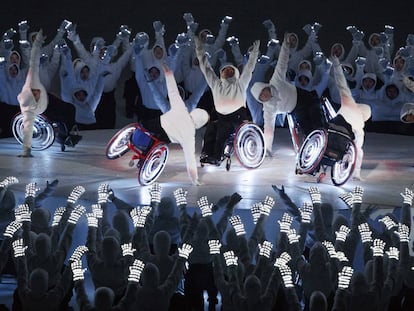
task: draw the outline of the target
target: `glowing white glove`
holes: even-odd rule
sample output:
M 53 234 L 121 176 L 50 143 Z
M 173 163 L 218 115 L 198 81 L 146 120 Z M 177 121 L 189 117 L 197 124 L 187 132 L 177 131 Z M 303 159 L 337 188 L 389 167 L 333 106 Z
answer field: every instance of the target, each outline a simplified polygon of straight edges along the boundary
M 68 223 L 75 224 L 77 223 L 81 216 L 85 213 L 86 209 L 85 207 L 81 205 L 77 205 L 72 211 L 69 217 L 68 222 Z
M 281 274 L 284 287 L 286 288 L 290 288 L 294 286 L 293 284 L 292 277 L 292 273 L 290 267 L 286 265 L 279 265 L 278 268 Z
M 413 196 L 413 191 L 411 189 L 405 188 L 404 192 L 402 193 L 400 193 L 403 198 L 403 204 L 407 204 L 411 206 L 412 206 Z
M 289 230 L 287 234 L 288 240 L 289 240 L 289 244 L 298 243 L 299 241 L 300 235 L 298 235 L 296 234 L 296 230 L 293 228 Z
M 388 258 L 392 259 L 399 260 L 399 252 L 398 248 L 394 247 L 390 247 L 388 251 L 386 251 L 386 253 L 388 257 Z
M 31 212 L 28 204 L 20 204 L 17 209 L 19 210 L 20 220 L 22 222 L 30 222 L 31 220 Z
M 313 205 L 307 202 L 304 202 L 299 210 L 301 215 L 301 222 L 303 223 L 310 224 L 311 222 L 311 218 L 313 211 Z
M 78 246 L 77 246 L 72 254 L 69 259 L 70 262 L 79 261 L 80 261 L 82 257 L 85 253 L 89 251 L 88 247 L 87 247 L 84 245 L 80 245 Z
M 67 200 L 67 202 L 71 204 L 75 204 L 75 203 L 85 191 L 85 188 L 82 186 L 79 185 L 75 187 L 74 188 L 70 194 Z
M 336 254 L 336 258 L 341 262 L 347 262 L 349 261 L 344 252 L 341 251 L 337 251 Z
M 27 184 L 25 188 L 25 198 L 31 197 L 35 197 L 36 196 L 36 192 L 40 189 L 38 187 L 37 189 L 37 184 L 36 182 L 32 182 L 32 183 Z
M 187 193 L 189 193 L 181 188 L 179 188 L 175 190 L 174 193 L 173 192 L 176 202 L 177 206 L 186 205 L 187 205 Z
M 353 194 L 353 203 L 359 204 L 363 203 L 362 202 L 364 190 L 362 187 L 358 186 L 357 185 L 354 189 Z
M 16 177 L 12 176 L 9 176 L 4 179 L 4 180 L 0 182 L 0 187 L 5 188 L 6 188 L 11 185 L 14 184 L 18 183 L 19 181 Z
M 383 218 L 379 219 L 379 222 L 382 222 L 385 226 L 387 230 L 390 230 L 398 226 L 396 222 L 394 222 L 392 218 L 388 216 L 384 216 Z
M 179 257 L 183 258 L 187 260 L 189 256 L 193 250 L 193 248 L 190 244 L 184 243 L 183 243 L 181 248 L 178 248 L 178 253 Z
M 103 183 L 99 185 L 98 190 L 98 204 L 104 204 L 108 202 L 109 192 L 109 184 L 105 183 Z
M 136 259 L 135 259 L 133 263 L 129 268 L 130 274 L 129 272 L 128 280 L 129 282 L 133 282 L 138 283 L 140 280 L 141 275 L 143 270 L 145 266 L 144 262 L 140 260 Z
M 23 239 L 21 238 L 16 240 L 12 242 L 12 245 L 15 259 L 16 258 L 25 256 L 25 252 L 28 247 L 23 245 Z
M 322 243 L 325 247 L 327 251 L 330 258 L 337 258 L 337 253 L 333 244 L 331 241 L 323 241 Z
M 275 203 L 275 201 L 272 197 L 268 196 L 266 196 L 266 197 L 262 204 L 261 209 L 261 213 L 267 215 L 265 216 L 269 216 L 273 207 Z
M 92 227 L 97 228 L 98 226 L 98 220 L 95 215 L 94 213 L 86 213 L 85 215 L 87 219 L 88 227 Z
M 343 193 L 339 195 L 339 198 L 343 200 L 348 206 L 350 208 L 352 208 L 354 201 L 353 193 L 351 192 L 347 193 Z
M 286 213 L 285 212 L 282 216 L 281 220 L 278 220 L 278 222 L 280 226 L 280 232 L 287 233 L 288 233 L 291 227 L 292 221 L 293 223 L 293 218 L 290 214 Z
M 87 269 L 86 268 L 82 268 L 82 263 L 80 260 L 76 260 L 76 261 L 71 262 L 71 268 L 73 276 L 73 281 L 85 280 L 84 279 L 84 273 Z
M 347 289 L 349 286 L 353 273 L 353 268 L 349 266 L 344 266 L 341 271 L 341 272 L 338 273 L 338 288 L 343 289 Z
M 274 265 L 276 267 L 278 267 L 282 265 L 287 265 L 291 259 L 291 257 L 289 253 L 285 252 L 284 251 L 281 255 L 280 253 L 280 257 L 276 258 Z
M 155 182 L 155 184 L 154 182 L 149 190 L 150 195 L 151 199 L 151 203 L 160 203 L 161 201 L 161 187 L 159 183 Z
M 211 255 L 220 254 L 220 249 L 222 245 L 219 240 L 209 240 L 208 243 L 209 247 L 209 251 Z
M 409 241 L 410 229 L 407 225 L 403 224 L 400 223 L 398 226 L 398 231 L 395 231 L 395 235 L 396 233 L 399 237 L 400 243 L 408 243 Z
M 61 219 L 63 215 L 66 210 L 66 208 L 64 207 L 58 207 L 55 211 L 53 217 L 52 223 L 52 227 L 53 227 L 57 226 L 60 222 Z
M 230 225 L 231 224 L 235 231 L 237 236 L 245 235 L 246 233 L 244 226 L 239 215 L 234 215 L 229 218 Z
M 17 221 L 11 221 L 7 226 L 3 234 L 4 236 L 5 237 L 12 238 L 17 231 L 22 227 L 22 223 Z
M 309 190 L 308 190 L 311 197 L 312 203 L 315 204 L 321 204 L 321 195 L 319 189 L 316 187 L 310 187 Z
M 384 251 L 385 245 L 386 243 L 380 239 L 376 239 L 373 241 L 373 245 L 371 248 L 373 251 L 373 256 L 376 257 L 381 257 L 384 255 Z
M 362 243 L 371 243 L 372 241 L 372 231 L 371 231 L 369 226 L 368 223 L 363 223 L 359 225 L 358 224 L 358 229 L 360 234 Z
M 132 247 L 132 243 L 126 243 L 121 245 L 122 252 L 122 256 L 133 256 L 135 251 L 137 250 Z
M 98 220 L 103 218 L 103 210 L 100 204 L 92 204 L 91 207 L 92 208 L 92 212 Z
M 259 219 L 261 214 L 262 204 L 263 203 L 259 202 L 253 204 L 251 210 L 252 215 L 254 224 L 257 224 L 258 219 Z
M 209 204 L 208 200 L 206 196 L 202 196 L 197 202 L 198 205 L 201 211 L 202 217 L 212 216 L 212 211 L 213 203 Z
M 239 257 L 235 256 L 234 251 L 226 251 L 228 252 L 224 252 L 223 255 L 225 259 L 225 262 L 227 267 L 232 266 L 237 266 L 238 264 L 238 258 Z
M 350 228 L 344 225 L 341 225 L 338 232 L 337 230 L 335 233 L 336 235 L 336 240 L 338 241 L 345 242 L 347 236 L 350 232 L 351 231 Z
M 259 250 L 259 255 L 262 256 L 267 257 L 265 258 L 270 258 L 271 253 L 273 246 L 273 244 L 272 243 L 268 241 L 264 241 L 261 245 L 260 243 L 258 244 Z
M 233 18 L 230 16 L 226 16 L 222 19 L 222 23 L 228 25 L 230 24 Z

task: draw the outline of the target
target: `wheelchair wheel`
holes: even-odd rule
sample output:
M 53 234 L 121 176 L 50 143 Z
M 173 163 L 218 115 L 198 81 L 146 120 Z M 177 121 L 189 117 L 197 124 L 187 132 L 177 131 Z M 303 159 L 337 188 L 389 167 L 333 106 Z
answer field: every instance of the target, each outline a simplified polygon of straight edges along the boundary
M 353 141 L 349 141 L 349 145 L 344 155 L 341 160 L 335 162 L 331 169 L 331 179 L 334 185 L 339 186 L 343 185 L 349 178 L 352 174 L 355 168 L 356 160 L 357 156 L 356 149 L 355 145 Z
M 136 123 L 132 123 L 127 125 L 120 130 L 113 136 L 109 142 L 106 147 L 106 155 L 108 159 L 115 159 L 120 157 L 127 153 L 130 149 L 129 150 L 130 137 L 137 127 Z
M 307 136 L 300 149 L 297 158 L 297 166 L 300 173 L 307 174 L 313 172 L 318 166 L 324 155 L 327 145 L 327 132 L 323 129 L 319 129 L 313 131 Z
M 32 150 L 40 151 L 49 148 L 53 144 L 56 136 L 55 133 L 55 129 L 49 120 L 43 115 L 36 115 L 34 122 L 33 134 L 32 139 Z M 23 114 L 19 113 L 13 118 L 12 125 L 12 132 L 16 140 L 21 144 L 23 144 Z
M 234 140 L 234 149 L 236 156 L 238 160 L 244 167 L 249 168 L 256 168 L 260 166 L 264 161 L 266 152 L 264 136 L 263 132 L 260 127 L 252 123 L 244 123 L 237 129 Z
M 144 185 L 148 185 L 156 181 L 163 171 L 165 167 L 168 158 L 169 150 L 167 144 L 163 143 L 159 143 L 154 145 L 148 153 L 143 161 L 142 165 L 140 165 L 138 173 L 138 180 L 139 184 Z

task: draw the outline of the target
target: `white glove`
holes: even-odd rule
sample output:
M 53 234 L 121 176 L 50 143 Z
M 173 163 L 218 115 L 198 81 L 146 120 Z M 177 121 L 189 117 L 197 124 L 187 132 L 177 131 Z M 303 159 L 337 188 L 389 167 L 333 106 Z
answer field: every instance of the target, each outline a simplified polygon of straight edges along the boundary
M 315 204 L 321 204 L 321 195 L 319 189 L 316 187 L 310 187 L 309 190 L 308 190 L 311 197 L 312 203 Z
M 193 250 L 193 248 L 190 244 L 184 243 L 183 243 L 181 248 L 178 248 L 178 253 L 179 257 L 183 258 L 187 260 L 189 256 Z
M 22 227 L 22 223 L 17 221 L 11 221 L 7 226 L 3 234 L 5 238 L 6 237 L 12 238 L 17 231 Z
M 72 210 L 72 211 L 69 217 L 68 222 L 68 223 L 75 224 L 77 223 L 81 216 L 85 213 L 86 209 L 84 206 L 78 205 Z
M 31 197 L 35 197 L 36 196 L 36 192 L 40 189 L 37 188 L 37 184 L 36 182 L 32 182 L 32 183 L 27 184 L 25 188 L 25 198 Z
M 61 219 L 63 215 L 66 210 L 66 208 L 64 207 L 58 207 L 55 211 L 53 217 L 52 223 L 52 227 L 57 226 L 60 222 Z
M 222 245 L 219 240 L 209 240 L 208 243 L 209 247 L 209 251 L 211 255 L 220 254 L 220 249 Z
M 4 179 L 4 180 L 0 182 L 0 187 L 5 188 L 6 188 L 10 185 L 18 183 L 19 181 L 16 177 L 12 176 L 9 176 Z
M 202 217 L 212 216 L 212 211 L 213 203 L 209 204 L 208 200 L 206 196 L 202 196 L 197 202 L 198 205 L 201 211 Z
M 280 226 L 280 232 L 288 233 L 291 227 L 292 221 L 293 223 L 293 218 L 290 214 L 286 213 L 285 212 L 282 216 L 281 220 L 278 220 L 278 222 Z
M 384 251 L 385 245 L 386 243 L 380 239 L 376 239 L 373 241 L 373 245 L 371 248 L 373 251 L 373 256 L 376 257 L 381 257 L 384 255 Z
M 399 260 L 399 252 L 398 248 L 394 247 L 390 247 L 388 251 L 386 251 L 386 253 L 388 257 L 388 258 L 392 259 Z
M 410 230 L 408 226 L 400 223 L 398 226 L 398 231 L 395 231 L 395 235 L 396 233 L 399 237 L 400 241 L 400 243 L 408 243 L 409 241 Z
M 387 230 L 390 230 L 398 226 L 396 222 L 394 222 L 392 218 L 388 216 L 384 216 L 383 218 L 379 219 L 379 222 L 382 222 L 385 226 Z
M 344 252 L 341 251 L 337 251 L 336 254 L 336 258 L 341 262 L 347 262 L 349 261 Z
M 282 265 L 287 265 L 291 258 L 290 254 L 286 252 L 282 252 L 284 253 L 280 254 L 280 257 L 276 258 L 274 265 L 276 267 L 278 267 Z
M 358 186 L 357 185 L 354 189 L 353 194 L 353 203 L 360 204 L 362 203 L 363 196 L 364 190 L 362 187 Z
M 92 204 L 91 207 L 92 208 L 92 212 L 98 220 L 103 218 L 103 210 L 100 204 Z
M 350 232 L 351 231 L 350 228 L 344 225 L 341 225 L 338 232 L 337 230 L 335 233 L 336 235 L 336 240 L 338 241 L 345 242 L 347 236 Z
M 223 255 L 225 259 L 226 266 L 237 266 L 238 264 L 238 257 L 236 256 L 235 255 L 233 251 L 226 251 L 228 252 L 224 252 Z
M 350 208 L 352 208 L 354 201 L 353 193 L 351 192 L 347 193 L 343 193 L 339 195 L 339 198 L 343 200 L 348 206 Z
M 12 242 L 12 245 L 15 259 L 16 258 L 25 256 L 25 252 L 28 247 L 23 245 L 23 239 L 21 238 L 16 240 Z
M 296 230 L 293 228 L 289 230 L 287 234 L 289 242 L 289 244 L 298 243 L 299 241 L 300 235 L 298 235 L 296 234 Z
M 412 206 L 413 196 L 413 191 L 411 189 L 405 188 L 404 193 L 400 193 L 403 198 L 403 204 L 407 204 L 411 206 Z
M 275 203 L 274 199 L 272 197 L 268 196 L 266 196 L 266 197 L 262 204 L 261 213 L 266 214 L 264 215 L 269 216 L 273 207 Z
M 347 289 L 349 286 L 353 273 L 353 268 L 349 266 L 344 266 L 341 271 L 341 272 L 338 273 L 338 288 L 343 289 Z
M 293 284 L 292 277 L 292 273 L 290 267 L 286 265 L 279 265 L 278 268 L 281 274 L 284 287 L 286 288 L 290 288 L 294 286 Z
M 20 220 L 22 222 L 30 222 L 31 220 L 31 212 L 28 204 L 20 204 L 17 209 L 19 210 Z
M 226 16 L 222 19 L 222 23 L 228 25 L 230 24 L 233 18 L 230 16 Z
M 140 277 L 145 266 L 145 265 L 141 260 L 135 259 L 133 263 L 129 268 L 130 274 L 129 272 L 128 280 L 129 282 L 133 282 L 137 283 L 140 281 Z
M 98 226 L 98 220 L 95 215 L 94 213 L 86 213 L 85 215 L 87 219 L 88 227 L 92 227 L 97 228 Z
M 133 256 L 135 251 L 137 250 L 132 247 L 132 243 L 130 242 L 131 243 L 126 243 L 121 245 L 122 252 L 122 256 Z
M 157 182 L 154 182 L 149 190 L 151 199 L 151 203 L 160 203 L 161 201 L 161 187 L 159 183 Z
M 359 225 L 358 228 L 361 238 L 362 243 L 371 243 L 372 241 L 372 231 L 371 231 L 369 226 L 368 223 L 363 223 Z
M 84 279 L 84 273 L 87 269 L 86 268 L 82 268 L 82 261 L 78 260 L 71 262 L 71 268 L 73 275 L 73 281 L 85 280 Z
M 175 190 L 174 193 L 173 192 L 176 202 L 177 206 L 186 205 L 187 205 L 187 193 L 189 193 L 181 188 L 179 188 Z
M 82 257 L 85 253 L 89 251 L 88 247 L 87 247 L 84 245 L 80 245 L 78 246 L 77 246 L 72 254 L 69 259 L 70 262 L 79 261 L 80 261 Z
M 108 202 L 109 192 L 109 184 L 105 183 L 103 183 L 99 185 L 98 190 L 98 204 L 104 204 Z
M 303 202 L 301 209 L 300 207 L 299 210 L 301 215 L 301 219 L 302 223 L 310 224 L 311 222 L 311 218 L 313 211 L 313 205 L 307 202 Z
M 331 241 L 323 241 L 322 243 L 325 247 L 327 251 L 330 258 L 337 258 L 337 253 L 333 244 Z
M 244 226 L 239 215 L 234 215 L 229 218 L 230 225 L 231 224 L 235 231 L 237 236 L 245 235 L 246 233 Z
M 264 241 L 261 245 L 260 243 L 258 244 L 259 250 L 259 255 L 262 256 L 267 257 L 265 258 L 270 258 L 271 253 L 273 246 L 273 244 L 272 243 L 268 241 Z
M 260 217 L 263 203 L 259 202 L 253 204 L 251 210 L 252 215 L 254 224 L 257 224 L 257 222 Z
M 74 188 L 70 194 L 67 200 L 68 203 L 74 204 L 80 197 L 85 191 L 85 188 L 82 186 L 79 185 L 75 187 Z

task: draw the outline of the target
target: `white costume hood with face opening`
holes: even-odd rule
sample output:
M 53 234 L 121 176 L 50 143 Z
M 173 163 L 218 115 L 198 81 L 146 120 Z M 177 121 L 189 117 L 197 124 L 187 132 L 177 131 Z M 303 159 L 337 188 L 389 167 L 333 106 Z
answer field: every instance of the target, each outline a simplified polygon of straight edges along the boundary
M 414 103 L 405 103 L 401 110 L 401 121 L 405 123 L 414 123 L 414 121 L 409 122 L 402 119 L 409 114 L 414 115 Z

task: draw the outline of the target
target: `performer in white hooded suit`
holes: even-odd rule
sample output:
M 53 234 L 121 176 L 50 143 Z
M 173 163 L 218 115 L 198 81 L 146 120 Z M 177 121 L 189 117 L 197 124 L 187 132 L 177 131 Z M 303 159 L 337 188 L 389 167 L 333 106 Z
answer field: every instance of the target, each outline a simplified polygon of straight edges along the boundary
M 22 90 L 18 96 L 21 112 L 23 115 L 23 153 L 18 156 L 25 157 L 32 157 L 31 151 L 34 121 L 36 116 L 44 112 L 48 105 L 48 95 L 45 88 L 40 81 L 39 74 L 40 57 L 41 47 L 45 38 L 41 29 L 37 34 L 31 50 L 29 67 L 25 83 Z

